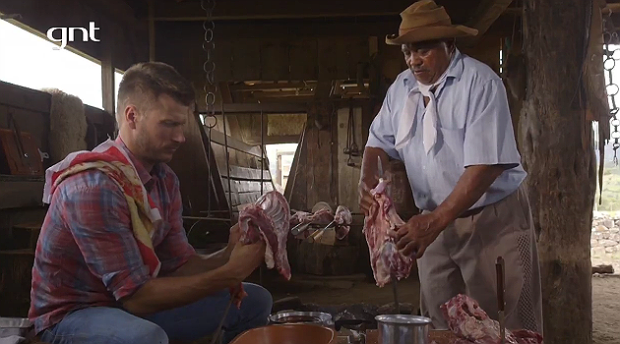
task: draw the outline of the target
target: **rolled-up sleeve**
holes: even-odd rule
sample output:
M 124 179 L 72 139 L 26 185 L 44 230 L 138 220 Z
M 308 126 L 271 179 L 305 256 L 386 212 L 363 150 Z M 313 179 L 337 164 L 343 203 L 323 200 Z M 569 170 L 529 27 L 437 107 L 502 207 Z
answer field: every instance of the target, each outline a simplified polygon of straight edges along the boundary
M 392 107 L 392 101 L 395 85 L 393 84 L 388 91 L 379 112 L 372 122 L 369 131 L 368 142 L 367 140 L 366 147 L 379 148 L 386 152 L 389 156 L 395 159 L 400 159 L 398 152 L 395 148 L 395 133 L 392 122 L 393 118 Z
M 522 161 L 517 148 L 506 92 L 502 80 L 494 79 L 486 82 L 481 88 L 479 92 L 474 93 L 471 100 L 474 105 L 469 113 L 466 121 L 464 137 L 464 168 L 473 165 L 485 165 L 506 164 L 515 167 Z
M 182 205 L 182 201 L 178 179 L 175 178 L 174 185 L 171 194 L 171 203 L 169 220 L 170 224 L 170 229 L 163 241 L 155 249 L 158 256 L 161 262 L 161 274 L 166 275 L 175 271 L 187 262 L 192 256 L 196 254 L 195 250 L 189 243 L 183 224 L 182 214 L 183 210 Z
M 117 300 L 133 294 L 150 279 L 148 267 L 143 262 L 131 225 L 131 220 L 126 199 L 118 186 L 106 176 L 100 178 L 98 184 L 63 190 L 64 205 L 63 214 L 75 240 L 90 271 L 102 281 L 108 291 L 112 293 Z

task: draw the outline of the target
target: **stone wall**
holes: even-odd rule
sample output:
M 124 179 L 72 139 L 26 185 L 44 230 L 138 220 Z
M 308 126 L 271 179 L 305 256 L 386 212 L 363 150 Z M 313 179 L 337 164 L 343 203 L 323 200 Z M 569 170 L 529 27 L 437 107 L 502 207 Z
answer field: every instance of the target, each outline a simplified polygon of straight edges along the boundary
M 609 264 L 614 266 L 615 273 L 620 273 L 620 212 L 594 212 L 593 221 L 591 243 L 592 265 Z

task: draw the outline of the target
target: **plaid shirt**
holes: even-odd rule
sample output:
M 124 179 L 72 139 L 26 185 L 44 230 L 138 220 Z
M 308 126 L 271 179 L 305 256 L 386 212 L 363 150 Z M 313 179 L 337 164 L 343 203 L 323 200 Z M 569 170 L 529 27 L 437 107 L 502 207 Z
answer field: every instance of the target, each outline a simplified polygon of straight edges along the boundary
M 29 317 L 34 323 L 37 333 L 58 323 L 68 312 L 82 308 L 99 306 L 120 307 L 119 299 L 131 295 L 150 279 L 148 267 L 144 264 L 133 233 L 128 205 L 122 190 L 103 172 L 96 170 L 88 170 L 69 177 L 61 183 L 53 196 L 39 236 L 32 273 L 31 303 Z M 182 220 L 182 204 L 178 179 L 170 167 L 164 164 L 157 164 L 150 173 L 128 152 L 147 191 L 161 213 L 163 220 L 153 236 L 153 247 L 162 264 L 160 275 L 165 275 L 174 271 L 186 262 L 195 252 L 187 239 Z M 128 151 L 119 137 L 117 141 Z

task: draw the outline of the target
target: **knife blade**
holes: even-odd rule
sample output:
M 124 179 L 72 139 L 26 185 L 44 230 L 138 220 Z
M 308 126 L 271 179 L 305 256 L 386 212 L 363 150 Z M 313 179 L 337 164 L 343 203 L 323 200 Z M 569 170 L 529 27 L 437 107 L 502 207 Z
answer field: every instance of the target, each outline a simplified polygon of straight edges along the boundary
M 381 158 L 380 156 L 377 156 L 377 169 L 379 180 L 380 181 L 384 179 L 384 171 Z
M 396 314 L 400 314 L 400 309 L 398 297 L 398 293 L 397 286 L 398 280 L 394 274 L 392 274 L 391 279 L 392 279 L 393 293 L 394 300 L 395 306 Z
M 498 316 L 500 331 L 501 344 L 505 344 L 506 337 L 505 334 L 505 301 L 504 297 L 505 289 L 505 264 L 503 258 L 499 256 L 496 262 L 497 288 L 498 312 Z

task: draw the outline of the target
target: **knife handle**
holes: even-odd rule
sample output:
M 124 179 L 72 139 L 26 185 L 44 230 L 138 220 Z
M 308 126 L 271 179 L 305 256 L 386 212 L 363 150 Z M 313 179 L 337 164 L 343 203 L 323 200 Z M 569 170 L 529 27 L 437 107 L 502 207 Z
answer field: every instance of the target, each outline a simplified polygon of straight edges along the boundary
M 504 262 L 501 256 L 497 258 L 496 266 L 497 284 L 497 293 L 498 307 L 499 311 L 504 311 L 505 307 L 504 292 L 505 292 L 504 285 Z

